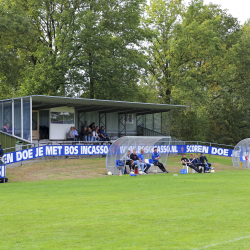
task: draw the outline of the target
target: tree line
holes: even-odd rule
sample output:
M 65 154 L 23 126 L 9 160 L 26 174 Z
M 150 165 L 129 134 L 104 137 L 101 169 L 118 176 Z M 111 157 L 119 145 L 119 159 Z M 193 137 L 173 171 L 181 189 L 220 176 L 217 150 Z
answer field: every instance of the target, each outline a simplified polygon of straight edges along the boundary
M 0 4 L 0 95 L 1 99 L 34 94 L 51 95 L 146 102 L 187 105 L 188 107 L 171 112 L 171 136 L 184 140 L 199 140 L 230 144 L 234 144 L 244 138 L 249 137 L 250 131 L 249 107 L 250 59 L 250 21 L 240 26 L 239 21 L 219 6 L 214 4 L 205 5 L 202 0 L 194 0 L 185 6 L 182 0 L 119 0 L 2 0 Z

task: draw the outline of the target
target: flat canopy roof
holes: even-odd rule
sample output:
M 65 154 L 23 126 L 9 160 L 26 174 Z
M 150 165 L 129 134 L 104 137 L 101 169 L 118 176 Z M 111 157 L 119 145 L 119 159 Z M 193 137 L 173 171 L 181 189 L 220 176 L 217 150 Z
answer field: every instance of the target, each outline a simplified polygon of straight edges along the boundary
M 35 95 L 31 95 L 33 96 L 28 96 L 16 98 L 12 98 L 15 99 L 25 98 L 32 97 L 32 110 L 39 109 L 46 109 L 56 107 L 64 106 L 73 107 L 77 110 L 85 112 L 98 111 L 104 113 L 110 113 L 117 112 L 125 114 L 126 113 L 147 114 L 156 113 L 167 112 L 172 109 L 189 107 L 188 106 L 180 105 L 161 104 L 149 103 L 130 102 L 122 101 L 107 100 L 93 99 L 80 98 L 66 97 L 53 96 Z M 6 100 L 0 100 L 3 101 L 8 101 Z

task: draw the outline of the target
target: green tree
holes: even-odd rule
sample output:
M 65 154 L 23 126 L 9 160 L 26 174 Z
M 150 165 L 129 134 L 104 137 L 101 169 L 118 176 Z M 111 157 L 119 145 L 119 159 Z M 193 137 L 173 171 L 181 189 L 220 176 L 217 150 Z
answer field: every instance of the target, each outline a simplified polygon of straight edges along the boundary
M 13 4 L 10 9 L 10 2 L 7 1 L 6 3 L 1 2 L 0 5 L 0 83 L 0 98 L 3 99 L 7 98 L 14 97 L 18 94 L 18 90 L 20 86 L 20 82 L 22 78 L 22 72 L 30 62 L 31 54 L 26 51 L 31 50 L 34 44 L 34 34 L 30 20 L 26 17 L 24 12 L 20 9 L 18 5 Z
M 144 38 L 142 29 L 140 27 L 140 17 L 142 10 L 141 6 L 144 0 L 128 0 L 124 1 L 106 0 L 93 1 L 79 0 L 25 0 L 27 1 L 19 1 L 37 30 L 37 46 L 33 54 L 34 59 L 33 64 L 28 67 L 24 73 L 26 78 L 22 85 L 22 93 L 81 96 L 91 98 L 114 99 L 133 100 L 137 89 L 139 88 L 137 84 L 142 66 L 143 61 L 142 56 L 138 49 L 139 44 Z

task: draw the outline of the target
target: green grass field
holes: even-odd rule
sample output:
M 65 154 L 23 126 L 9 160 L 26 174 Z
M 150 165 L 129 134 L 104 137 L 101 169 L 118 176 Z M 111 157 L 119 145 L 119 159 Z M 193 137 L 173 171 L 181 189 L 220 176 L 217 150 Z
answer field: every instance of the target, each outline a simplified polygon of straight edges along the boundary
M 134 177 L 126 176 L 108 176 L 94 178 L 59 180 L 48 180 L 32 182 L 22 182 L 18 181 L 0 185 L 1 195 L 0 211 L 1 219 L 0 235 L 1 239 L 1 249 L 250 249 L 250 208 L 249 204 L 250 190 L 249 180 L 250 172 L 246 170 L 227 168 L 230 164 L 230 158 L 216 158 L 210 158 L 217 161 L 221 169 L 214 174 L 191 174 L 174 176 L 172 172 L 168 174 L 154 174 Z M 168 163 L 174 168 L 180 157 L 170 157 Z M 92 159 L 93 162 L 98 161 L 103 167 L 103 161 Z M 11 177 L 15 175 L 12 169 Z

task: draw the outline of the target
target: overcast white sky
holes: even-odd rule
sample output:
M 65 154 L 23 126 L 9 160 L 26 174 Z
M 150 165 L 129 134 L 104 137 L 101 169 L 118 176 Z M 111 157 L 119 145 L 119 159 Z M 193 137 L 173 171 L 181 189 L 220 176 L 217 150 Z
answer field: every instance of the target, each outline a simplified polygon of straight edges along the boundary
M 211 1 L 214 5 L 215 4 L 221 5 L 222 9 L 228 9 L 228 12 L 234 17 L 238 18 L 239 21 L 242 26 L 246 20 L 250 19 L 250 0 L 204 0 L 205 5 L 206 4 L 209 4 Z M 186 4 L 187 3 L 191 1 L 190 0 L 184 0 Z

